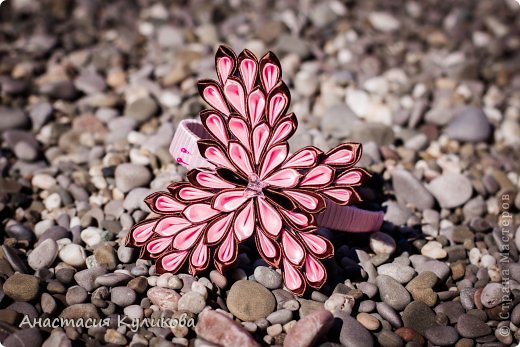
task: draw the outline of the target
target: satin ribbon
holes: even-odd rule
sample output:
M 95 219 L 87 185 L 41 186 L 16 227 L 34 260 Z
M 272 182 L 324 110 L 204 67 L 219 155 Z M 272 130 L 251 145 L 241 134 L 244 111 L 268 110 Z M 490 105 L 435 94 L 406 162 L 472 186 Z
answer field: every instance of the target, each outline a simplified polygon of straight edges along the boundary
M 365 232 L 378 231 L 383 223 L 384 212 L 380 211 L 370 211 L 361 209 L 354 206 L 340 206 L 328 200 L 327 208 L 316 216 L 318 226 L 334 230 L 348 232 Z M 178 163 L 191 169 L 205 167 L 210 169 L 215 167 L 201 156 L 198 149 L 197 141 L 201 139 L 207 139 L 211 138 L 200 121 L 191 119 L 180 121 L 170 146 L 169 151 Z

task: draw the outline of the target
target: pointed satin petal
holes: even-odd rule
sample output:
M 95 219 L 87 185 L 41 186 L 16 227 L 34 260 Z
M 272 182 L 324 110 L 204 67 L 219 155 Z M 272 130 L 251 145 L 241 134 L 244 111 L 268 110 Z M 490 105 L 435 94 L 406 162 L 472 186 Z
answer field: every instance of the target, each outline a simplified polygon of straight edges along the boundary
M 293 265 L 297 266 L 301 266 L 303 262 L 305 256 L 305 252 L 301 244 L 297 241 L 295 237 L 288 232 L 285 228 L 282 232 L 282 244 L 285 256 Z
M 262 197 L 256 197 L 257 206 L 257 210 L 263 229 L 269 234 L 275 237 L 279 234 L 282 227 L 282 222 L 281 217 L 274 207 Z
M 250 131 L 246 123 L 242 118 L 238 117 L 230 117 L 228 122 L 228 126 L 233 135 L 234 135 L 246 149 L 250 150 L 249 138 L 250 136 Z
M 224 94 L 227 100 L 239 114 L 245 117 L 246 115 L 246 110 L 245 93 L 244 88 L 242 84 L 230 77 L 226 82 L 224 86 Z
M 160 253 L 170 246 L 171 244 L 172 238 L 170 237 L 163 237 L 165 238 L 160 238 L 150 241 L 146 246 L 147 251 L 152 254 L 156 254 Z
M 336 179 L 334 183 L 338 185 L 356 185 L 360 183 L 363 177 L 363 171 L 359 170 L 351 170 L 342 174 Z
M 184 216 L 190 221 L 196 223 L 207 220 L 220 213 L 219 211 L 212 208 L 211 205 L 207 204 L 200 203 L 196 203 L 188 206 L 183 212 Z
M 153 234 L 153 229 L 156 224 L 157 220 L 153 220 L 146 223 L 135 226 L 131 233 L 133 238 L 135 242 L 140 243 L 146 242 Z
M 284 215 L 293 222 L 293 223 L 302 227 L 305 227 L 309 225 L 310 221 L 310 220 L 305 214 L 286 210 L 281 210 L 282 214 Z
M 235 220 L 234 225 L 234 231 L 237 238 L 240 242 L 245 240 L 249 238 L 253 233 L 255 226 L 255 218 L 254 201 L 251 199 L 249 203 L 239 212 Z
M 309 233 L 300 233 L 299 236 L 302 240 L 308 249 L 313 253 L 317 255 L 325 255 L 330 247 L 326 240 L 320 236 L 315 234 Z
M 190 186 L 187 186 L 180 189 L 178 195 L 181 199 L 190 201 L 207 198 L 212 197 L 214 194 L 210 192 Z
M 326 189 L 322 191 L 328 197 L 334 200 L 334 202 L 341 204 L 346 204 L 350 202 L 352 196 L 352 192 L 350 189 L 346 188 L 329 188 L 331 189 Z
M 234 214 L 235 213 L 230 213 L 216 220 L 211 223 L 207 230 L 206 237 L 208 244 L 214 244 L 220 241 L 223 237 L 225 233 L 227 233 L 231 226 Z
M 308 147 L 300 150 L 291 155 L 286 162 L 281 166 L 284 168 L 310 168 L 316 165 L 318 158 L 319 151 L 313 147 Z
M 198 239 L 207 224 L 202 224 L 192 227 L 188 228 L 176 235 L 173 241 L 173 248 L 180 250 L 186 250 L 192 247 Z
M 237 169 L 243 172 L 248 176 L 253 173 L 252 163 L 250 162 L 249 154 L 245 148 L 240 144 L 236 142 L 230 142 L 229 147 L 229 155 L 236 168 Z
M 300 178 L 300 174 L 294 169 L 282 169 L 275 172 L 263 180 L 263 182 L 268 184 L 274 186 L 282 188 L 289 188 L 294 187 L 297 185 Z
M 159 267 L 168 272 L 176 273 L 182 266 L 185 261 L 187 257 L 188 253 L 187 251 L 183 251 L 181 252 L 174 252 L 167 255 L 162 258 L 158 263 Z
M 198 172 L 195 177 L 198 184 L 204 187 L 208 188 L 225 189 L 234 188 L 236 187 L 232 184 L 224 180 L 218 176 L 212 173 L 206 172 Z
M 325 268 L 323 264 L 310 255 L 307 254 L 305 262 L 305 276 L 312 287 L 321 287 L 326 279 L 326 272 Z
M 283 262 L 283 271 L 284 283 L 287 288 L 295 294 L 300 295 L 305 291 L 306 284 L 302 274 L 286 259 L 284 257 Z
M 300 187 L 309 186 L 313 186 L 317 187 L 329 185 L 332 181 L 334 177 L 334 171 L 331 167 L 324 165 L 318 165 L 309 171 L 303 178 L 299 185 Z
M 258 69 L 257 63 L 255 60 L 248 58 L 241 60 L 239 68 L 241 75 L 245 85 L 247 93 L 248 92 L 250 92 L 253 87 L 255 83 L 257 72 L 257 67 Z
M 268 107 L 268 116 L 269 124 L 274 125 L 276 122 L 283 114 L 288 105 L 289 100 L 286 94 L 280 91 L 273 96 L 269 98 Z
M 263 67 L 261 73 L 261 79 L 264 86 L 264 89 L 269 93 L 277 83 L 281 74 L 280 75 L 280 70 L 278 66 L 272 63 L 266 63 Z
M 227 129 L 225 121 L 221 116 L 214 112 L 210 112 L 208 113 L 201 113 L 201 119 L 206 128 L 219 142 L 225 146 L 227 145 L 229 138 L 228 139 Z
M 204 243 L 202 239 L 195 248 L 194 248 L 190 257 L 190 262 L 193 267 L 198 270 L 201 270 L 208 266 L 209 260 L 209 249 Z
M 228 233 L 221 245 L 219 247 L 217 253 L 217 259 L 220 263 L 227 264 L 228 264 L 233 261 L 236 256 L 236 245 L 233 233 Z
M 263 159 L 260 172 L 260 178 L 263 179 L 270 173 L 278 167 L 287 157 L 288 152 L 288 148 L 287 144 L 282 144 L 276 146 L 272 148 L 268 151 Z
M 265 148 L 269 138 L 270 130 L 268 124 L 262 123 L 253 130 L 252 139 L 253 150 L 255 159 L 255 163 L 258 164 L 262 154 Z
M 154 230 L 154 232 L 162 236 L 170 236 L 174 235 L 180 231 L 190 226 L 192 224 L 184 218 L 180 217 L 167 217 L 158 221 L 158 222 Z
M 229 115 L 230 111 L 220 90 L 216 85 L 217 84 L 213 81 L 210 83 L 205 84 L 202 88 L 202 93 L 201 95 L 207 103 L 211 105 L 212 107 L 226 115 Z
M 157 195 L 155 199 L 154 204 L 155 209 L 161 212 L 176 212 L 180 211 L 185 208 L 185 205 L 175 200 L 172 196 L 164 194 L 159 194 L 161 195 Z
M 255 89 L 248 97 L 248 107 L 250 122 L 252 126 L 255 126 L 262 118 L 264 114 L 266 105 L 266 99 L 264 93 L 259 89 Z
M 240 189 L 223 191 L 217 194 L 216 195 L 212 205 L 214 209 L 225 212 L 230 212 L 234 211 L 244 204 L 249 198 L 244 192 L 244 189 Z

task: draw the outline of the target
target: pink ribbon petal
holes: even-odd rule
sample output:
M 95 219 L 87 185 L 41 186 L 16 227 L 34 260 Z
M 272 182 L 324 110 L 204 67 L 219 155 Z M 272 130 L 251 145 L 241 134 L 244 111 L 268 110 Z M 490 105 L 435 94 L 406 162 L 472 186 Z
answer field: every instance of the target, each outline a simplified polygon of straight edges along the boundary
M 223 191 L 217 194 L 213 202 L 213 206 L 216 210 L 226 212 L 230 212 L 234 211 L 244 204 L 249 198 L 245 193 L 244 195 L 244 189 L 236 189 L 234 190 L 229 190 Z
M 194 223 L 202 222 L 211 218 L 219 213 L 219 211 L 212 208 L 211 205 L 207 204 L 200 203 L 196 203 L 188 206 L 183 212 L 184 216 L 190 221 Z
M 174 252 L 169 254 L 165 256 L 161 259 L 160 263 L 163 269 L 169 272 L 176 273 L 180 268 L 183 264 L 186 259 L 188 252 L 187 251 L 184 251 L 180 252 Z
M 181 250 L 186 250 L 192 247 L 202 233 L 203 229 L 208 225 L 204 223 L 187 229 L 181 232 L 174 238 L 173 243 L 174 248 Z
M 282 227 L 282 222 L 281 217 L 274 207 L 263 198 L 258 196 L 256 199 L 257 204 L 258 214 L 260 217 L 260 221 L 265 231 L 274 237 L 278 236 Z
M 304 260 L 305 252 L 301 244 L 296 240 L 294 236 L 290 234 L 285 228 L 282 232 L 282 244 L 285 256 L 290 262 L 296 266 L 300 266 Z
M 180 231 L 190 226 L 192 224 L 184 218 L 180 217 L 167 217 L 160 220 L 157 224 L 155 228 L 155 233 L 156 233 L 162 236 L 171 236 L 176 234 Z
M 237 238 L 240 242 L 245 240 L 249 238 L 253 234 L 255 225 L 255 218 L 254 201 L 251 199 L 249 203 L 239 212 L 235 220 L 234 225 L 234 231 Z

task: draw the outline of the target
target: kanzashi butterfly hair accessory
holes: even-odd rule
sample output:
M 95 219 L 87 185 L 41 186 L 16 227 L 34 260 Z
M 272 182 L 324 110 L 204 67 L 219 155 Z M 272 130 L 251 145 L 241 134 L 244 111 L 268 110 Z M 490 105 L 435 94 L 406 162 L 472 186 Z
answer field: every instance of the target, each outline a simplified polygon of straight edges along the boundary
M 275 55 L 270 52 L 259 60 L 247 49 L 237 57 L 229 47 L 221 46 L 216 54 L 216 68 L 219 81 L 201 80 L 198 84 L 200 95 L 212 108 L 199 113 L 201 121 L 185 120 L 180 123 L 170 148 L 175 160 L 189 169 L 187 182 L 172 183 L 167 191 L 155 192 L 144 200 L 156 216 L 134 225 L 127 238 L 126 244 L 141 248 L 141 258 L 156 260 L 156 273 L 177 272 L 187 261 L 190 273 L 195 274 L 207 269 L 212 259 L 217 270 L 222 272 L 237 259 L 238 244 L 254 237 L 258 251 L 268 265 L 281 269 L 286 288 L 298 295 L 302 295 L 308 286 L 319 289 L 328 278 L 322 260 L 333 256 L 333 247 L 330 241 L 317 233 L 318 226 L 352 232 L 378 230 L 382 222 L 383 212 L 372 212 L 345 205 L 360 202 L 356 189 L 371 175 L 363 169 L 355 166 L 361 156 L 361 145 L 357 143 L 343 143 L 325 153 L 312 145 L 290 153 L 287 141 L 297 129 L 297 117 L 292 113 L 286 113 L 290 100 L 289 89 L 281 79 L 281 66 Z

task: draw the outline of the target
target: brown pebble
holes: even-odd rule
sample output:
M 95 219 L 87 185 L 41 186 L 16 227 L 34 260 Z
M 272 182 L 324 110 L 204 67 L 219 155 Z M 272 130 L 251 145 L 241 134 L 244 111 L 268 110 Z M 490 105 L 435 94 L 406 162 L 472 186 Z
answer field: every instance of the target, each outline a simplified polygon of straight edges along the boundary
M 377 318 L 370 314 L 361 312 L 356 317 L 356 318 L 365 328 L 372 331 L 377 330 L 380 326 L 380 322 Z
M 421 334 L 411 328 L 403 327 L 396 330 L 395 333 L 401 337 L 405 342 L 414 342 L 422 346 L 423 345 L 425 344 L 425 340 L 423 336 Z

